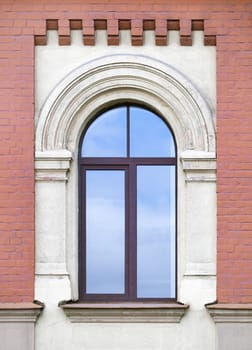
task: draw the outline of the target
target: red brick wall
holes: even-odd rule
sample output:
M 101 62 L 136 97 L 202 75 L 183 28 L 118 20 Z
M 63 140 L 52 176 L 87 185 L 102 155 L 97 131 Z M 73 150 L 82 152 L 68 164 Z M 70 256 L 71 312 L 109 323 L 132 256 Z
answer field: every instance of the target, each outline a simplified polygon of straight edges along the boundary
M 217 138 L 218 170 L 217 174 L 218 206 L 218 270 L 217 287 L 218 301 L 225 303 L 240 303 L 252 302 L 252 125 L 251 117 L 252 103 L 252 2 L 243 0 L 232 1 L 224 0 L 159 1 L 87 0 L 42 0 L 38 1 L 26 0 L 0 0 L 0 153 L 1 157 L 0 168 L 0 302 L 15 301 L 32 301 L 34 291 L 34 154 L 34 115 L 34 35 L 37 44 L 45 44 L 46 26 L 59 26 L 60 44 L 69 44 L 69 28 L 82 27 L 85 44 L 94 44 L 94 28 L 100 25 L 107 27 L 109 44 L 118 44 L 118 28 L 132 28 L 132 45 L 142 45 L 142 29 L 155 28 L 157 45 L 164 45 L 167 25 L 179 25 L 181 33 L 181 44 L 190 45 L 191 20 L 204 20 L 205 44 L 212 44 L 217 37 Z M 166 20 L 175 20 L 169 24 Z M 83 20 L 70 22 L 69 27 L 69 20 Z
M 245 12 L 234 12 L 231 19 L 226 24 L 227 34 L 217 38 L 217 144 L 217 164 L 218 168 L 217 177 L 218 203 L 218 274 L 217 278 L 218 292 L 218 301 L 223 302 L 252 303 L 252 97 L 252 9 L 250 5 Z
M 13 27 L 14 20 L 6 18 L 0 22 L 0 136 L 0 298 L 0 302 L 15 301 L 30 301 L 33 297 L 34 243 L 34 169 L 33 158 L 34 140 L 33 107 L 34 95 L 33 86 L 34 82 L 33 71 L 33 40 L 32 36 L 10 35 L 17 28 Z

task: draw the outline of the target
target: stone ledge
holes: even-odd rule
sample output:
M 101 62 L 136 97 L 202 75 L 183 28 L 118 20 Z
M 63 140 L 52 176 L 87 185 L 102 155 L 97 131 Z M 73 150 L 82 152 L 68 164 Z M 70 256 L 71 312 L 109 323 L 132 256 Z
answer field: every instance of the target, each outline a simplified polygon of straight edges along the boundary
M 36 303 L 28 302 L 26 303 L 0 303 L 0 323 L 20 322 L 23 323 L 23 322 L 28 323 L 35 323 L 44 306 L 42 303 Z
M 210 152 L 194 151 L 190 151 L 186 151 L 181 154 L 180 159 L 183 169 L 185 173 L 187 182 L 216 182 L 216 158 L 214 152 Z
M 209 313 L 213 319 L 215 323 L 252 323 L 252 304 L 207 304 L 206 307 Z
M 35 157 L 35 177 L 36 181 L 68 181 L 67 174 L 68 170 L 69 172 L 72 155 L 68 150 L 59 150 L 55 151 L 36 152 Z
M 167 304 L 161 303 L 95 303 L 62 303 L 60 306 L 72 323 L 80 323 L 179 323 L 189 306 L 187 305 L 176 303 Z

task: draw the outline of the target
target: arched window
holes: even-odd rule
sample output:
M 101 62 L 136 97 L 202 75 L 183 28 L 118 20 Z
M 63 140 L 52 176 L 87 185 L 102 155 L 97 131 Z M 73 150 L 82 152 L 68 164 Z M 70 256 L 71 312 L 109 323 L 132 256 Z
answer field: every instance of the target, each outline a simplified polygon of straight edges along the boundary
M 121 105 L 108 110 L 99 115 L 88 127 L 81 138 L 79 154 L 79 257 L 79 299 L 94 301 L 176 300 L 176 148 L 172 132 L 169 127 L 160 116 L 145 108 L 132 105 Z

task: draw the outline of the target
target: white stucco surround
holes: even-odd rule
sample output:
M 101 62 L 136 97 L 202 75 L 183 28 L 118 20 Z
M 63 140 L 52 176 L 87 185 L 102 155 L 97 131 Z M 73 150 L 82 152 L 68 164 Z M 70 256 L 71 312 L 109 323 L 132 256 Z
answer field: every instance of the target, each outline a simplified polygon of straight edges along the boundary
M 193 47 L 179 47 L 175 32 L 168 46 L 158 48 L 153 45 L 151 33 L 147 35 L 144 46 L 140 48 L 131 47 L 127 42 L 127 30 L 122 35 L 122 43 L 117 47 L 106 47 L 102 30 L 98 35 L 96 47 L 81 46 L 76 35 L 70 47 L 59 47 L 52 38 L 48 46 L 36 48 L 36 152 L 35 156 L 36 176 L 36 266 L 35 297 L 45 303 L 45 309 L 36 327 L 36 349 L 110 349 L 201 349 L 212 350 L 215 346 L 214 326 L 203 305 L 215 300 L 215 265 L 216 211 L 215 168 L 215 49 L 202 46 L 200 33 L 195 34 Z M 150 106 L 166 119 L 174 133 L 177 144 L 178 156 L 178 300 L 191 306 L 180 324 L 105 324 L 71 323 L 57 305 L 60 300 L 78 299 L 78 172 L 77 168 L 79 139 L 87 123 L 102 109 L 113 105 L 115 101 L 140 102 Z

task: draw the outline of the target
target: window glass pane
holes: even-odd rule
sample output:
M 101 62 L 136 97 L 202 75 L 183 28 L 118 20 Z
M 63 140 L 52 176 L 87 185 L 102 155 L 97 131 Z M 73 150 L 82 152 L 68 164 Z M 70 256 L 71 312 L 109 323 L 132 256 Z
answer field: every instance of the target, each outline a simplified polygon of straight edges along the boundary
M 124 284 L 125 278 L 125 200 L 124 171 L 112 170 L 88 170 L 86 173 L 86 292 L 93 294 L 111 294 L 124 293 L 125 288 Z
M 175 149 L 173 137 L 171 131 L 162 119 L 153 113 L 144 109 L 136 107 L 130 107 L 130 157 L 175 157 Z
M 145 298 L 150 297 L 171 298 L 175 297 L 175 167 L 171 166 L 138 166 L 137 169 L 137 296 Z
M 100 116 L 91 124 L 86 133 L 84 139 L 82 146 L 81 155 L 83 157 L 126 157 L 126 138 L 126 107 L 121 107 L 119 108 L 115 108 L 104 113 Z

